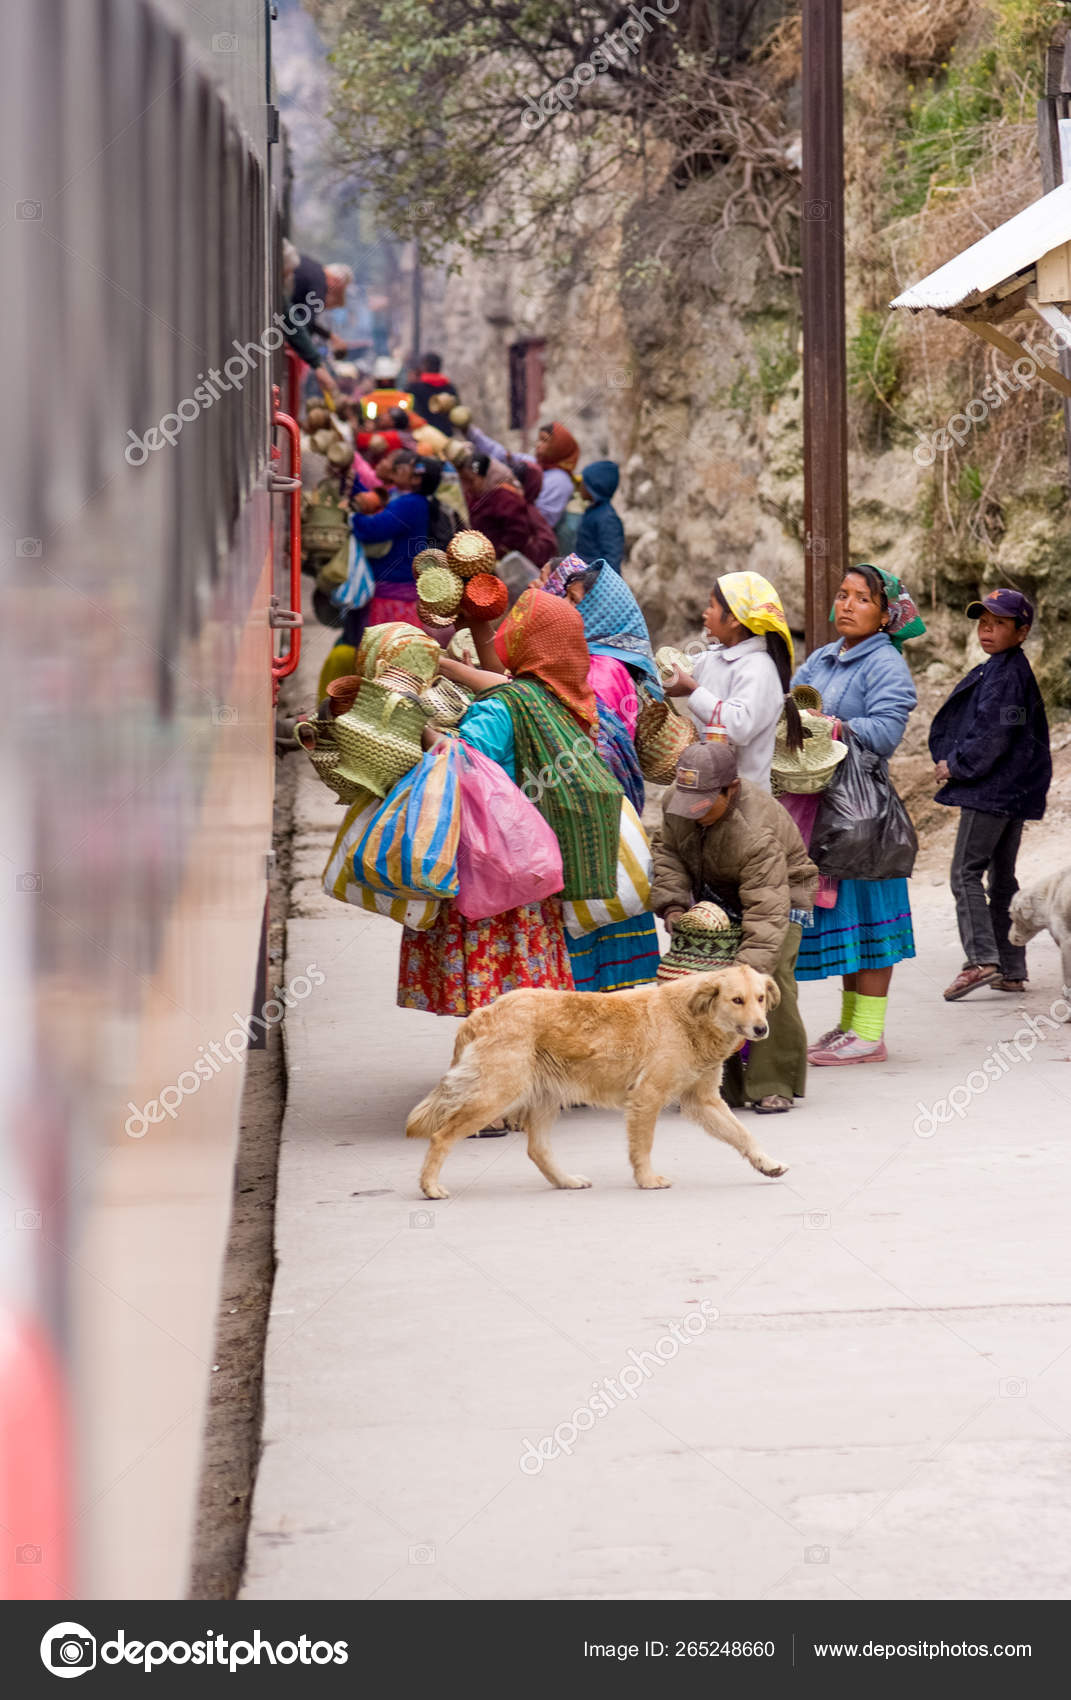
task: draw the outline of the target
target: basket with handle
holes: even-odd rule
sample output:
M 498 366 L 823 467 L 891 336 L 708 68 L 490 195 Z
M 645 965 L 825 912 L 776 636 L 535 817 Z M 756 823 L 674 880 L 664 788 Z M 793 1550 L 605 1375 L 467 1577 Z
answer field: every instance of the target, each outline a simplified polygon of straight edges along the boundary
M 472 694 L 452 680 L 440 677 L 422 691 L 419 700 L 432 722 L 438 727 L 447 728 L 458 725 L 473 700 Z
M 382 797 L 420 760 L 423 753 L 421 736 L 427 717 L 419 702 L 409 695 L 402 695 L 392 691 L 379 681 L 365 678 L 362 683 L 353 707 L 332 723 L 333 738 L 341 757 L 340 774 L 352 783 Z
M 674 783 L 678 759 L 690 745 L 698 741 L 698 735 L 693 724 L 673 714 L 668 704 L 652 699 L 645 699 L 638 715 L 635 738 L 638 761 L 644 778 L 656 784 L 668 785 Z
M 348 804 L 353 802 L 360 793 L 360 786 L 341 769 L 342 755 L 334 739 L 334 721 L 311 720 L 297 723 L 294 730 L 295 737 L 308 756 L 318 778 L 329 788 L 335 792 L 340 802 Z

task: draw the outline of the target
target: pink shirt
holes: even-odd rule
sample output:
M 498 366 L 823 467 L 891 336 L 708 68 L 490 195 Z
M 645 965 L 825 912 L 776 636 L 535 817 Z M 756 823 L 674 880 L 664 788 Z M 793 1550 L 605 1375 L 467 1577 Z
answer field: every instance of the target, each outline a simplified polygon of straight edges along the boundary
M 630 735 L 634 737 L 638 718 L 639 706 L 636 683 L 623 663 L 606 655 L 592 654 L 589 675 L 589 685 L 601 702 L 624 722 Z

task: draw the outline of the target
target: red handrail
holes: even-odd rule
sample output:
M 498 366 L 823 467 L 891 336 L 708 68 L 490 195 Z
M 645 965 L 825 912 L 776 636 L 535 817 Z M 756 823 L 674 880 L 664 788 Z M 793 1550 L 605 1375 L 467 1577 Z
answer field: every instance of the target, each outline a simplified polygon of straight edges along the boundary
M 280 426 L 289 437 L 290 451 L 289 474 L 286 487 L 290 511 L 290 559 L 289 612 L 300 620 L 301 608 L 301 453 L 299 428 L 295 419 L 279 408 L 279 386 L 273 386 L 273 429 Z M 281 656 L 272 658 L 272 675 L 275 682 L 292 674 L 298 666 L 301 647 L 300 624 L 286 625 L 290 634 L 288 646 Z

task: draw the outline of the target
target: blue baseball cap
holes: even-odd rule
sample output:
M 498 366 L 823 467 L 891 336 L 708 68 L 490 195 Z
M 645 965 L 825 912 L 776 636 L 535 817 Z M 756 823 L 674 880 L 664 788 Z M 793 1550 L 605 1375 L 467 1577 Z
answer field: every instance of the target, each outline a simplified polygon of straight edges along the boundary
M 981 601 L 971 602 L 965 611 L 968 618 L 978 619 L 986 610 L 998 617 L 1014 619 L 1019 624 L 1033 625 L 1034 619 L 1034 608 L 1026 596 L 1011 588 L 1001 587 L 985 596 Z

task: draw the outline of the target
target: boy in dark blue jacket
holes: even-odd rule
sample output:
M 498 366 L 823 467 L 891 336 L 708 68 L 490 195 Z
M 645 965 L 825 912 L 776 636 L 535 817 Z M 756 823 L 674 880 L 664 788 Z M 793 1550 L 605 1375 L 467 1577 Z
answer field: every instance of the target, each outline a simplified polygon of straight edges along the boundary
M 946 1001 L 957 1001 L 985 984 L 1002 991 L 1021 993 L 1026 983 L 1026 948 L 1009 943 L 1010 901 L 1019 888 L 1014 869 L 1025 820 L 1042 818 L 1052 771 L 1047 720 L 1041 694 L 1022 646 L 1033 624 L 1034 608 L 1021 592 L 1001 588 L 967 607 L 967 617 L 979 620 L 979 642 L 989 658 L 962 679 L 934 718 L 928 740 L 939 790 L 936 801 L 962 809 L 950 876 L 965 955 L 964 967 L 944 993 Z M 988 904 L 982 880 L 988 874 Z

